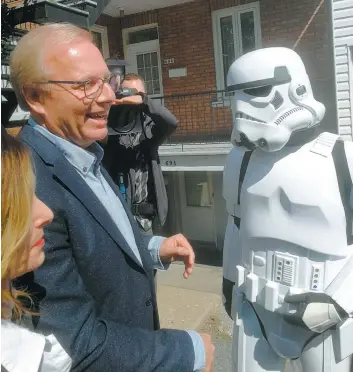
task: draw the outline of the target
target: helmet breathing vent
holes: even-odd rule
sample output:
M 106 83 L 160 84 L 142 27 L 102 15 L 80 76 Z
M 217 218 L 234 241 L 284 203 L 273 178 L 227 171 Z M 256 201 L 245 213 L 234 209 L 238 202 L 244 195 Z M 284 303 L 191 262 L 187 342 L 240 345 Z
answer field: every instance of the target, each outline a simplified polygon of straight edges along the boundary
M 276 91 L 276 92 L 273 99 L 272 99 L 271 103 L 274 107 L 276 111 L 281 105 L 282 105 L 284 101 L 282 97 L 278 91 Z
M 302 107 L 297 107 L 288 111 L 279 117 L 275 122 L 276 125 L 278 125 L 285 119 L 291 115 L 299 111 L 301 111 L 305 109 Z

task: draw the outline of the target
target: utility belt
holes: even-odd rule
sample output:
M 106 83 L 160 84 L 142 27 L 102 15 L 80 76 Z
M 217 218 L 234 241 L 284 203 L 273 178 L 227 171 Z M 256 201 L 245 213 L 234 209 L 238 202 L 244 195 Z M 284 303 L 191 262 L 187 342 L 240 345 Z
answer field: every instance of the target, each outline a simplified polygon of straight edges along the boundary
M 248 302 L 254 311 L 260 325 L 263 335 L 272 348 L 271 340 L 281 339 L 281 342 L 285 342 L 286 338 L 277 337 L 277 333 L 272 333 L 270 329 L 266 329 L 255 309 L 253 303 L 259 305 L 269 311 L 279 313 L 283 315 L 288 315 L 292 313 L 298 305 L 294 304 L 286 304 L 284 298 L 286 294 L 306 293 L 309 290 L 286 286 L 260 277 L 250 272 L 245 268 L 240 265 L 236 266 L 237 272 L 237 278 L 232 291 L 232 307 L 231 311 L 233 320 L 237 326 L 241 326 L 241 318 L 239 315 L 244 302 Z M 335 356 L 337 361 L 341 361 L 353 354 L 353 318 L 347 318 L 331 328 L 333 344 L 336 345 Z M 299 358 L 306 346 L 321 333 L 311 332 L 313 333 L 299 339 L 298 342 L 294 343 L 297 347 L 296 349 L 285 348 L 281 349 L 278 344 L 275 352 L 283 357 L 294 359 Z M 267 333 L 269 333 L 269 339 Z
M 150 203 L 140 203 L 138 204 L 132 204 L 131 207 L 132 214 L 135 216 L 149 217 L 153 217 L 156 215 L 156 211 L 154 205 Z
M 242 292 L 250 303 L 255 303 L 263 307 L 268 311 L 286 314 L 293 309 L 293 306 L 289 306 L 284 300 L 286 294 L 296 294 L 306 292 L 306 290 L 285 285 L 260 277 L 249 271 L 240 265 L 236 266 L 237 276 L 236 274 L 237 280 L 234 289 L 237 289 L 237 292 Z

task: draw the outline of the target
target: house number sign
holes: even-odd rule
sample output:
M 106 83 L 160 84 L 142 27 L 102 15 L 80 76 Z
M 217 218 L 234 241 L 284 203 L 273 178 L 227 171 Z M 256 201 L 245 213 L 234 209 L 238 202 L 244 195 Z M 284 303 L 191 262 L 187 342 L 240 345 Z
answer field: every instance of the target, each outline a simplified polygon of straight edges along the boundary
M 175 160 L 166 160 L 165 163 L 166 166 L 176 166 L 177 165 Z
M 168 59 L 164 59 L 164 63 L 165 65 L 168 64 L 174 64 L 174 58 L 170 58 Z

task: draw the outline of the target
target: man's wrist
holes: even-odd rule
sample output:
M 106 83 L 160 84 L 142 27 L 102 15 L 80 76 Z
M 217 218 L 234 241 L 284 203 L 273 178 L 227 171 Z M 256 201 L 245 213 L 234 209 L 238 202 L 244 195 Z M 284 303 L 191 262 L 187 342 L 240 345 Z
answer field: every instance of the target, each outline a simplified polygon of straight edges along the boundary
M 205 350 L 204 343 L 200 335 L 200 334 L 195 331 L 191 330 L 187 330 L 189 331 L 186 331 L 189 335 L 191 339 L 193 344 L 195 357 L 194 366 L 193 372 L 197 372 L 201 371 L 205 368 L 206 364 L 206 355 Z
M 167 270 L 170 264 L 170 263 L 163 263 L 160 257 L 160 249 L 161 245 L 165 239 L 165 237 L 157 236 L 153 236 L 150 240 L 148 244 L 148 249 L 153 262 L 154 269 L 165 270 Z

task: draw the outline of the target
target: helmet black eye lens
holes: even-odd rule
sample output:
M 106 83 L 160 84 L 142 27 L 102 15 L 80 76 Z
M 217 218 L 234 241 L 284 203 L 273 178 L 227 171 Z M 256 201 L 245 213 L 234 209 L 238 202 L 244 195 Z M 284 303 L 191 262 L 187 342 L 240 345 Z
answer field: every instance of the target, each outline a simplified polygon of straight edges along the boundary
M 249 95 L 256 97 L 266 97 L 271 93 L 272 87 L 271 85 L 267 85 L 267 86 L 258 87 L 254 88 L 244 89 L 243 92 Z

